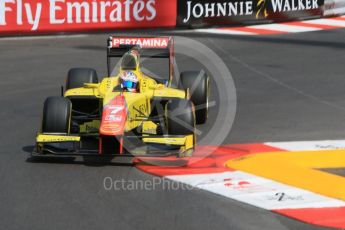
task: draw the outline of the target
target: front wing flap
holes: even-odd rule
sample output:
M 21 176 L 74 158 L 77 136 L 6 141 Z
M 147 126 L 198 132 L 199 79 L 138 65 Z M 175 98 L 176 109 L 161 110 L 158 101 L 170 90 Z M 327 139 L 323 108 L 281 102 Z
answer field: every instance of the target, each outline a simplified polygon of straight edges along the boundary
M 179 156 L 190 156 L 194 149 L 195 143 L 194 134 L 184 136 L 180 135 L 156 135 L 134 136 L 127 136 L 124 138 L 129 139 L 134 138 L 141 139 L 142 143 L 147 147 L 144 148 L 140 147 L 125 151 L 124 153 L 117 152 L 117 149 L 114 149 L 114 154 L 104 154 L 100 153 L 99 146 L 87 148 L 83 140 L 82 136 L 58 134 L 45 134 L 39 133 L 36 138 L 36 145 L 32 155 L 35 156 L 48 156 L 52 155 L 59 156 L 121 156 L 126 156 L 155 157 L 176 155 Z M 98 135 L 93 135 L 92 139 L 98 143 Z

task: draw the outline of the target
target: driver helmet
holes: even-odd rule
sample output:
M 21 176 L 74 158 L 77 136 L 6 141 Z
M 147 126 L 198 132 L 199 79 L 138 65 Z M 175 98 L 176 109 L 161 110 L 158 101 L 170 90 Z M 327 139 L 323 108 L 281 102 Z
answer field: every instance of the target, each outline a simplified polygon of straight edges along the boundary
M 137 92 L 138 88 L 138 84 L 139 80 L 135 73 L 131 71 L 124 71 L 120 77 L 121 81 L 121 88 L 126 91 L 131 92 Z

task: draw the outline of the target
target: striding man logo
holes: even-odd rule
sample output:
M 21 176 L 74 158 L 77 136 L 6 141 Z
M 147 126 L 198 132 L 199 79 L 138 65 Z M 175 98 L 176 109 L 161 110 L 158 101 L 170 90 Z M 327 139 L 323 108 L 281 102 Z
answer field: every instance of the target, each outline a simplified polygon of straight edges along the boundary
M 266 0 L 259 0 L 257 3 L 257 7 L 258 9 L 256 14 L 256 18 L 258 19 L 262 17 L 265 18 L 266 18 L 270 15 L 268 13 Z

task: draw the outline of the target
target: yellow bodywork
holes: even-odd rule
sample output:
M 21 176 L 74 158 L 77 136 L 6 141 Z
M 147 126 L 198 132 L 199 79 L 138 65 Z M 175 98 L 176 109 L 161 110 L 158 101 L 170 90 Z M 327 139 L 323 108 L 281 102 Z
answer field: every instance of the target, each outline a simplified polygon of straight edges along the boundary
M 125 96 L 125 99 L 128 111 L 128 115 L 125 127 L 125 131 L 129 131 L 143 124 L 144 121 L 140 120 L 137 118 L 147 117 L 150 115 L 151 109 L 151 99 L 155 97 L 160 98 L 188 98 L 188 93 L 182 90 L 166 87 L 165 85 L 157 83 L 155 80 L 145 75 L 140 71 L 133 71 L 135 75 L 139 78 L 139 86 L 140 88 L 138 93 L 126 92 L 122 92 L 114 91 L 114 88 L 119 85 L 119 77 L 115 76 L 103 79 L 101 83 L 95 84 L 84 84 L 84 87 L 80 88 L 71 89 L 66 91 L 64 97 L 91 96 L 103 99 L 103 106 L 107 105 L 112 99 L 121 94 Z M 85 125 L 85 127 L 81 127 L 81 130 L 85 130 L 88 124 Z
M 184 151 L 190 149 L 192 149 L 194 146 L 194 135 L 190 135 L 183 137 L 171 138 L 167 137 L 157 138 L 145 138 L 142 140 L 146 143 L 154 143 L 161 144 L 172 145 L 183 146 L 181 150 Z
M 80 140 L 80 136 L 63 135 L 55 134 L 38 134 L 36 138 L 36 143 L 49 143 L 66 142 L 79 142 Z
M 142 127 L 142 136 L 155 135 L 157 134 L 157 124 L 151 121 L 147 120 L 151 112 L 151 100 L 155 98 L 159 99 L 176 98 L 189 99 L 189 95 L 187 91 L 171 88 L 159 83 L 142 73 L 138 67 L 136 71 L 132 71 L 139 78 L 139 92 L 135 93 L 129 92 L 124 92 L 120 90 L 114 90 L 119 84 L 119 78 L 121 71 L 118 76 L 105 77 L 100 83 L 95 84 L 87 83 L 82 87 L 68 90 L 64 93 L 64 97 L 72 98 L 75 97 L 92 97 L 99 98 L 102 102 L 104 107 L 119 94 L 124 96 L 127 108 L 127 118 L 125 126 L 125 132 L 131 131 L 141 125 Z M 186 151 L 194 148 L 195 142 L 195 135 L 189 135 L 175 138 L 168 137 L 142 138 L 143 142 L 170 145 L 176 145 L 181 146 L 180 151 L 186 152 Z M 59 142 L 75 142 L 80 141 L 80 136 L 74 136 L 50 134 L 45 134 L 39 133 L 36 139 L 37 144 Z M 84 133 L 97 133 L 100 127 L 101 121 L 99 120 L 93 120 L 79 125 L 79 132 L 81 136 Z

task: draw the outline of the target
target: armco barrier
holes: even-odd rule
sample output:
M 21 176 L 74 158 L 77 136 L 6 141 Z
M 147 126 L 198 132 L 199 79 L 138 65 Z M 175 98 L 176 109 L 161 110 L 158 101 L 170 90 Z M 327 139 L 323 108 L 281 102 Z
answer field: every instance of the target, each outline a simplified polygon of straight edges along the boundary
M 232 25 L 262 23 L 329 16 L 345 13 L 345 0 L 0 0 L 0 35 L 12 35 L 69 32 L 86 32 L 100 30 L 131 29 L 138 28 L 191 27 L 197 27 L 219 25 Z

